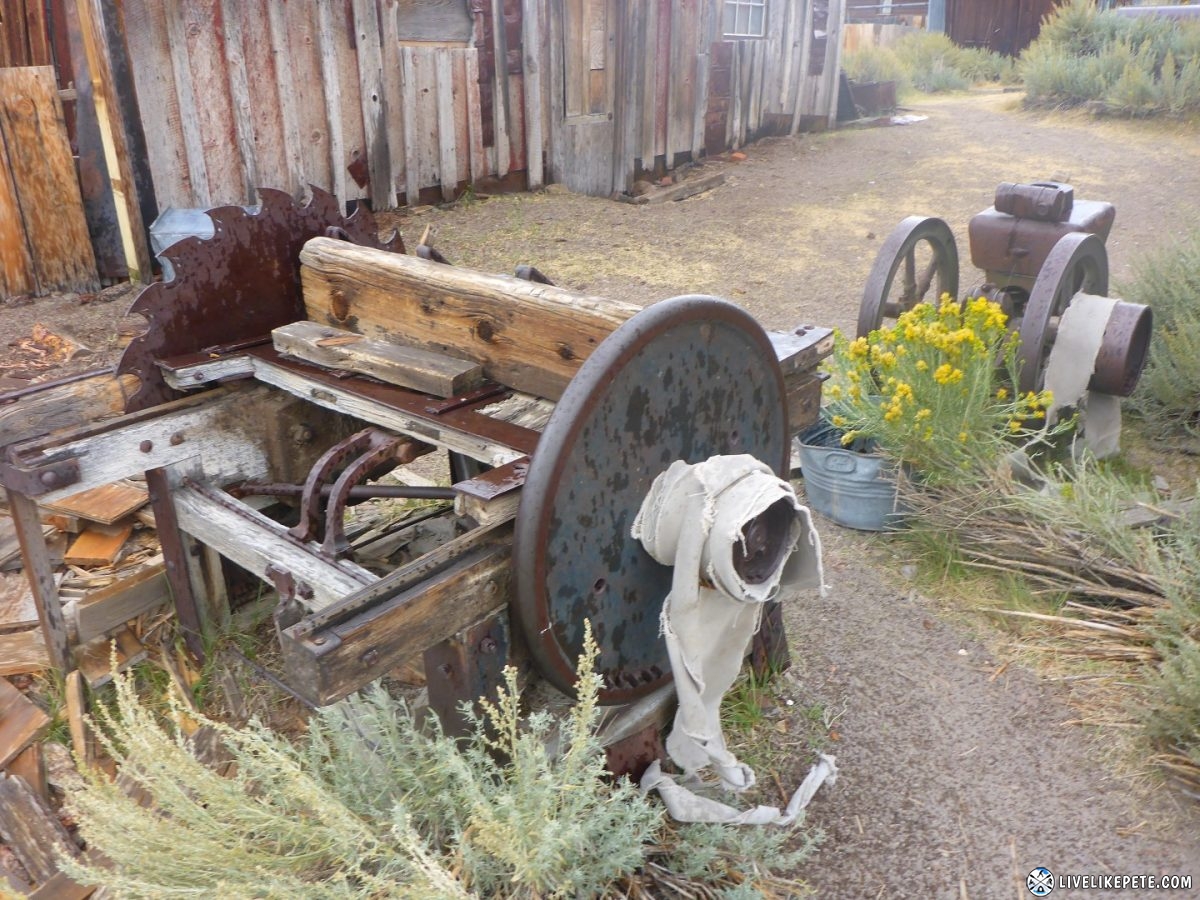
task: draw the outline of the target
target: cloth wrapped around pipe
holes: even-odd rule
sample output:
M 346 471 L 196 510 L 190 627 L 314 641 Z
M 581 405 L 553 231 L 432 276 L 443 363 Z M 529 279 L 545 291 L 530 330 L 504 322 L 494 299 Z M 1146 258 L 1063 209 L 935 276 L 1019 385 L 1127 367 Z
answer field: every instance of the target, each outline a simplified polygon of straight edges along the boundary
M 761 806 L 744 811 L 692 793 L 685 785 L 699 783 L 701 770 L 712 769 L 726 790 L 745 791 L 755 784 L 755 774 L 727 749 L 719 718 L 721 700 L 738 675 L 750 643 L 761 622 L 763 604 L 776 599 L 783 588 L 824 590 L 820 542 L 809 512 L 797 498 L 791 485 L 774 474 L 770 467 L 749 455 L 716 456 L 695 465 L 677 461 L 655 479 L 632 526 L 632 535 L 657 562 L 674 567 L 671 589 L 663 605 L 659 623 L 668 649 L 679 705 L 665 748 L 672 761 L 684 772 L 681 784 L 662 772 L 658 761 L 649 768 L 641 780 L 642 791 L 657 790 L 675 820 L 749 824 L 791 824 L 823 780 L 837 778 L 834 757 L 823 756 L 784 810 Z M 764 522 L 770 534 L 761 533 Z

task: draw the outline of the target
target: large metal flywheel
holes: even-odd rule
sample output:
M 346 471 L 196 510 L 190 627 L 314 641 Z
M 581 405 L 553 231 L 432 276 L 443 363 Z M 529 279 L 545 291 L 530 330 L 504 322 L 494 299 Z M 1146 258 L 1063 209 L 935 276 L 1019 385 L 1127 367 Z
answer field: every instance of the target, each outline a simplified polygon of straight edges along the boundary
M 587 619 L 602 650 L 598 666 L 604 678 L 601 703 L 623 703 L 652 691 L 671 677 L 666 647 L 659 634 L 659 612 L 670 587 L 671 569 L 653 561 L 629 531 L 653 479 L 678 458 L 693 464 L 715 455 L 749 453 L 783 473 L 789 449 L 785 388 L 775 354 L 765 332 L 746 311 L 726 301 L 706 296 L 683 296 L 660 302 L 629 319 L 600 344 L 572 379 L 548 422 L 530 466 L 517 519 L 513 553 L 516 615 L 541 673 L 560 689 L 571 691 Z

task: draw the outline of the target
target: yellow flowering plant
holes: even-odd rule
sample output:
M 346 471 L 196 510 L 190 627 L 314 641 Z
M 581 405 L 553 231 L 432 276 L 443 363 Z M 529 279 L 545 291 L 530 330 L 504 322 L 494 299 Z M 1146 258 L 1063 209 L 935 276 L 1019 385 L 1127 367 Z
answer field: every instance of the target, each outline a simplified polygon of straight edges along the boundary
M 854 450 L 877 449 L 928 479 L 952 474 L 983 461 L 994 460 L 1017 444 L 1043 439 L 1046 410 L 1053 399 L 1048 392 L 1015 393 L 1018 337 L 1007 329 L 1007 317 L 998 304 L 981 297 L 960 303 L 943 294 L 941 304 L 921 303 L 901 315 L 895 324 L 850 341 L 839 336 L 834 355 L 827 366 L 830 378 L 823 390 L 828 401 L 826 415 L 833 425 L 843 430 L 842 445 Z

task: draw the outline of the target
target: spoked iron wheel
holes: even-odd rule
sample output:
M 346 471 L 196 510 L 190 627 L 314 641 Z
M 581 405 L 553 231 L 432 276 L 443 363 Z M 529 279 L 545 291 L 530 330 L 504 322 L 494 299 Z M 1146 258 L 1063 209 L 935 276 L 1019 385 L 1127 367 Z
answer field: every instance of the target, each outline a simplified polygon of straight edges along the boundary
M 958 252 L 953 234 L 944 220 L 934 217 L 909 216 L 898 225 L 880 248 L 863 293 L 857 325 L 857 336 L 863 337 L 882 326 L 885 320 L 893 320 L 923 301 L 936 302 L 945 293 L 957 299 L 959 271 Z
M 1041 390 L 1045 368 L 1061 319 L 1072 299 L 1080 292 L 1102 296 L 1107 296 L 1109 270 L 1105 245 L 1099 237 L 1085 233 L 1070 233 L 1062 237 L 1051 250 L 1037 277 L 1019 327 L 1020 344 L 1019 357 L 1020 370 L 1018 382 L 1021 392 Z

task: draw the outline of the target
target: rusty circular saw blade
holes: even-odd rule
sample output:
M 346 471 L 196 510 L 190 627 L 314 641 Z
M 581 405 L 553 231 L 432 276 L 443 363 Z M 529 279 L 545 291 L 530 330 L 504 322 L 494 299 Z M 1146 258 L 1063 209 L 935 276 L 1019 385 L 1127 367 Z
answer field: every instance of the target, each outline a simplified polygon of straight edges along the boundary
M 858 317 L 856 335 L 860 338 L 881 327 L 885 319 L 893 319 L 923 301 L 937 302 L 944 293 L 957 300 L 959 273 L 959 261 L 956 243 L 952 231 L 944 220 L 934 217 L 909 216 L 896 226 L 880 248 L 865 286 Z M 896 289 L 897 276 L 901 279 L 899 294 Z
M 1059 321 L 1073 298 L 1079 292 L 1107 296 L 1109 271 L 1106 246 L 1098 236 L 1081 232 L 1066 234 L 1057 241 L 1040 269 L 1030 294 L 1019 327 L 1020 346 L 1018 352 L 1019 367 L 1018 380 L 1020 392 L 1039 391 L 1042 387 L 1047 363 Z
M 265 336 L 274 328 L 304 318 L 299 252 L 306 241 L 336 226 L 358 245 L 403 252 L 403 244 L 396 232 L 386 241 L 379 240 L 375 218 L 364 206 L 345 218 L 335 197 L 313 186 L 308 204 L 298 205 L 288 193 L 270 188 L 260 189 L 261 207 L 255 213 L 235 205 L 208 210 L 216 231 L 211 239 L 185 238 L 162 252 L 173 270 L 172 280 L 149 285 L 135 299 L 128 313 L 144 315 L 149 328 L 128 345 L 118 365 L 118 374 L 136 374 L 141 384 L 125 405 L 127 413 L 148 408 L 181 396 L 164 382 L 157 361 Z
M 715 455 L 749 453 L 783 473 L 789 445 L 784 382 L 773 349 L 763 330 L 747 312 L 732 303 L 708 296 L 685 296 L 663 301 L 631 317 L 600 344 L 569 384 L 542 434 L 524 486 L 514 537 L 514 610 L 540 672 L 557 688 L 572 692 L 587 619 L 601 651 L 597 667 L 603 679 L 600 703 L 626 703 L 663 685 L 671 676 L 666 646 L 659 633 L 659 613 L 670 588 L 672 569 L 655 562 L 629 532 L 653 479 L 677 459 L 695 463 Z

